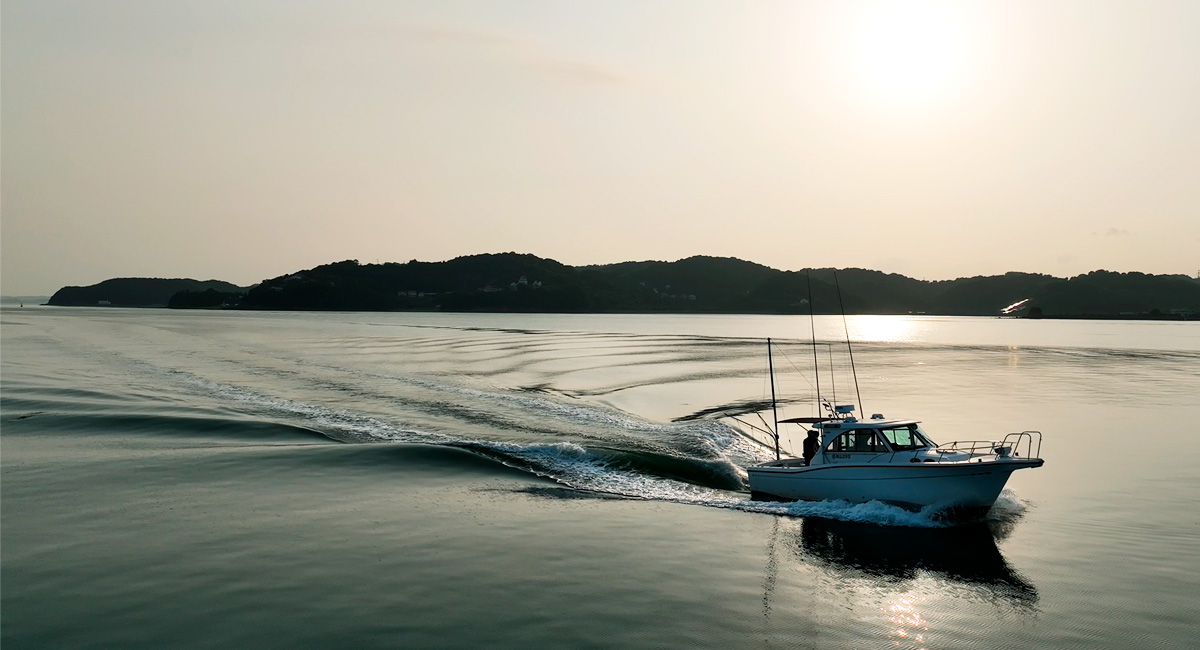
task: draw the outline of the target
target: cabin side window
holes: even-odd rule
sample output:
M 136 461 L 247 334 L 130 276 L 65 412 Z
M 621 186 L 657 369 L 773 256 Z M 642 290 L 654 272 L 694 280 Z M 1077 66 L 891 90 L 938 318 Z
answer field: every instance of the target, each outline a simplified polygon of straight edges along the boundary
M 874 452 L 878 453 L 887 451 L 871 429 L 859 429 L 843 433 L 832 441 L 827 447 L 827 451 L 840 453 L 853 452 Z

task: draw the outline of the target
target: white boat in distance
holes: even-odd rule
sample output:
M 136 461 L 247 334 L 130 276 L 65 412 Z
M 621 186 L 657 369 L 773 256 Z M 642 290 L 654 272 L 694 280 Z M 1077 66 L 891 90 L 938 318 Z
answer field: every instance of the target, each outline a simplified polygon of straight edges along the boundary
M 752 498 L 782 500 L 843 500 L 855 503 L 878 501 L 916 510 L 935 505 L 937 510 L 964 516 L 985 513 L 995 502 L 1013 470 L 1043 466 L 1040 456 L 1041 432 L 1031 431 L 1007 434 L 1001 441 L 960 441 L 939 445 L 930 439 L 915 420 L 886 419 L 879 413 L 862 422 L 851 415 L 853 406 L 837 406 L 830 418 L 797 418 L 780 422 L 810 424 L 819 435 L 820 449 L 807 465 L 803 459 L 781 459 L 747 468 Z

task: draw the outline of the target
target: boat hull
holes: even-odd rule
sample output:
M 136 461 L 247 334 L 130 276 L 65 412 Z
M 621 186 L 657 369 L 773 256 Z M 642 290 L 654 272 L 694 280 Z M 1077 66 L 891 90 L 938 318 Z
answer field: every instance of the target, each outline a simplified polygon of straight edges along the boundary
M 969 511 L 990 508 L 995 502 L 1012 472 L 1021 468 L 1041 467 L 1042 459 L 1001 459 L 978 462 L 942 463 L 916 463 L 873 465 L 827 464 L 807 467 L 770 464 L 749 467 L 748 472 L 752 497 L 758 499 L 819 501 L 826 500 L 843 500 L 855 503 L 878 501 L 913 509 L 935 506 Z

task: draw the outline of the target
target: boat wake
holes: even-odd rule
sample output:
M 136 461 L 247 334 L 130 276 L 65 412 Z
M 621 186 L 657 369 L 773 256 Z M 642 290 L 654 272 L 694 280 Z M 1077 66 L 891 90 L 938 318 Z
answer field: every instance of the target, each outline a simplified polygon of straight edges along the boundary
M 420 380 L 426 389 L 469 391 L 472 402 L 519 408 L 537 416 L 544 426 L 560 419 L 570 423 L 562 431 L 576 432 L 581 424 L 594 433 L 571 440 L 496 440 L 438 432 L 347 409 L 267 396 L 241 386 L 215 382 L 183 371 L 171 370 L 175 378 L 229 406 L 235 405 L 257 417 L 267 417 L 318 432 L 333 441 L 348 443 L 406 443 L 462 449 L 556 483 L 573 492 L 572 497 L 616 498 L 660 501 L 798 518 L 816 518 L 888 526 L 932 528 L 954 525 L 942 519 L 934 507 L 915 512 L 880 502 L 855 504 L 844 501 L 799 502 L 754 501 L 748 498 L 745 466 L 764 461 L 769 453 L 756 441 L 722 421 L 701 419 L 664 424 L 641 420 L 629 414 L 593 404 L 566 402 L 554 395 L 433 385 L 429 380 Z M 1020 502 L 1010 495 L 993 510 L 1006 517 L 1019 516 Z M 567 492 L 535 487 L 528 490 L 531 495 L 560 498 Z

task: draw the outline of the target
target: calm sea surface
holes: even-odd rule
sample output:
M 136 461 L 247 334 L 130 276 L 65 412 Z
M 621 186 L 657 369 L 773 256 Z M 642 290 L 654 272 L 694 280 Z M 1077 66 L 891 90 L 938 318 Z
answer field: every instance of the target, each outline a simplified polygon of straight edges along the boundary
M 5 650 L 25 648 L 1066 648 L 1196 648 L 1200 632 L 1200 323 L 1011 320 L 923 317 L 816 317 L 821 392 L 841 403 L 858 402 L 844 339 L 849 331 L 865 414 L 918 418 L 936 440 L 995 439 L 1010 431 L 1041 430 L 1045 468 L 1017 472 L 987 520 L 954 525 L 880 504 L 750 502 L 743 468 L 772 456 L 753 427 L 770 418 L 765 338 L 775 338 L 781 418 L 814 414 L 813 354 L 807 317 L 594 315 L 312 314 L 8 307 L 0 314 L 0 640 Z M 798 447 L 803 430 L 784 433 Z

